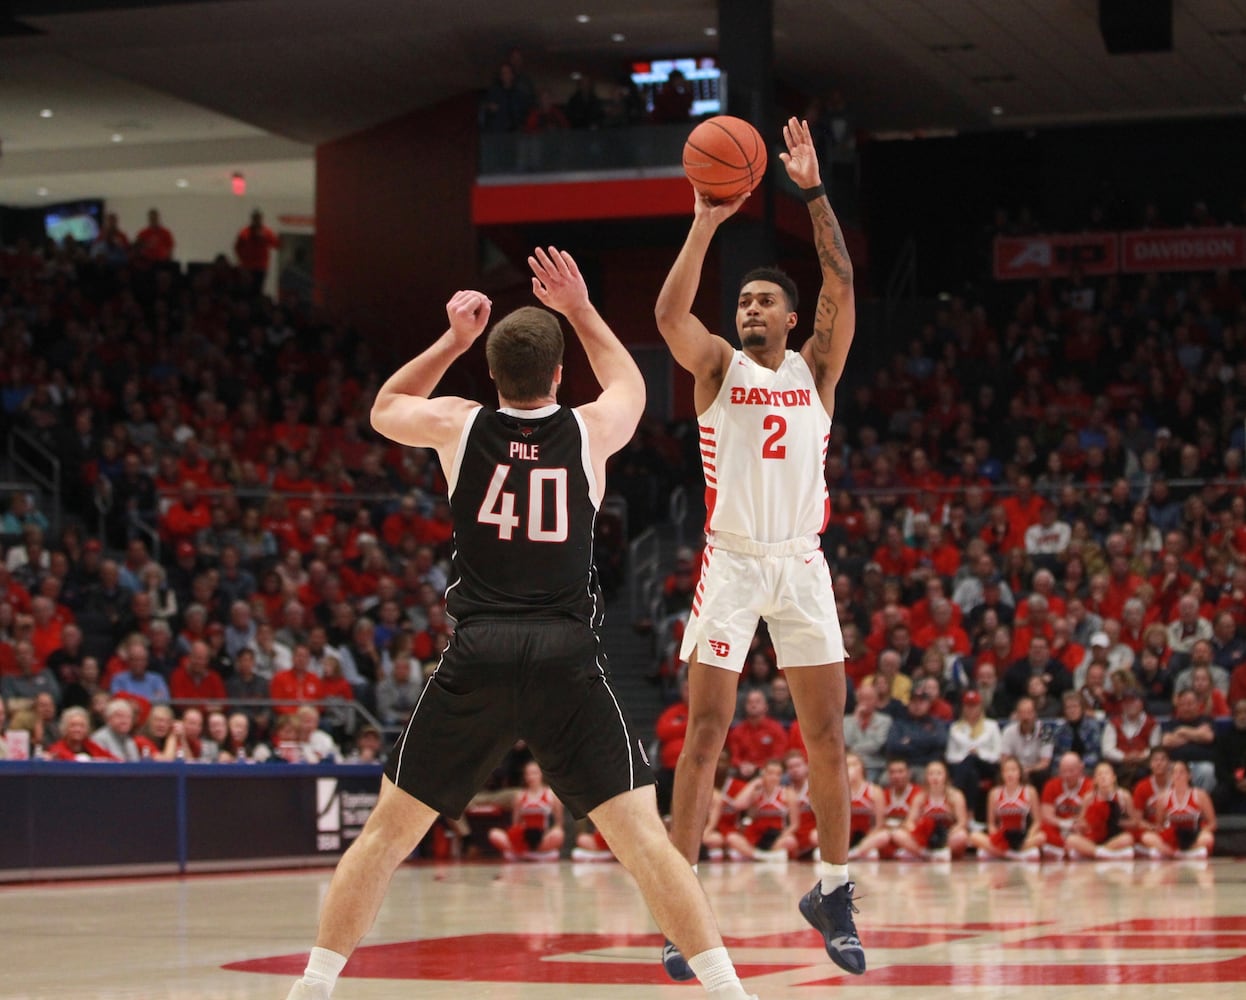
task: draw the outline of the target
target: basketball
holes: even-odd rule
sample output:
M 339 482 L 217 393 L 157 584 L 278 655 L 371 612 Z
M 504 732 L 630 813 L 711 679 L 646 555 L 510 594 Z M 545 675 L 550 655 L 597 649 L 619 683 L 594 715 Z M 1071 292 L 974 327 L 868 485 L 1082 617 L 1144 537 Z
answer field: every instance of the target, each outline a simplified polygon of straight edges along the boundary
M 683 170 L 695 189 L 715 201 L 728 201 L 756 188 L 765 172 L 767 164 L 767 153 L 761 134 L 749 123 L 739 118 L 724 115 L 710 118 L 697 125 L 688 136 L 683 151 Z

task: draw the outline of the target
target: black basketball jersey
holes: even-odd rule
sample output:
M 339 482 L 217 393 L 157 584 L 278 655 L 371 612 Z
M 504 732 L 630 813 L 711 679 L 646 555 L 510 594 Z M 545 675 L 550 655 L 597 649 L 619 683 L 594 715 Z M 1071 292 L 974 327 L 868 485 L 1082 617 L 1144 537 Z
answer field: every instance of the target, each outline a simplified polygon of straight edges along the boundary
M 596 508 L 585 433 L 574 411 L 562 406 L 542 416 L 525 417 L 479 408 L 469 420 L 449 489 L 454 526 L 453 580 L 446 593 L 446 610 L 458 623 L 475 616 L 533 614 L 573 617 L 597 625 L 602 605 L 592 554 Z

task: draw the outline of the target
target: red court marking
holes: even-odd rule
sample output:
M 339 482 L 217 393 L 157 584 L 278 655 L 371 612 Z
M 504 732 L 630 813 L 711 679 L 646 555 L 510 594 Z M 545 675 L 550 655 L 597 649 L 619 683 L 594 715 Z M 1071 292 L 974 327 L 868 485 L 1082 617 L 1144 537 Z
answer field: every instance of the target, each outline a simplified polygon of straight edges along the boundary
M 894 966 L 872 969 L 863 977 L 842 976 L 800 984 L 804 986 L 902 986 L 925 987 L 956 986 L 1083 986 L 1106 985 L 1164 985 L 1210 983 L 1233 983 L 1246 981 L 1246 955 L 1227 960 L 1211 962 L 1142 965 L 1100 964 L 1091 962 L 1060 965 L 918 965 Z
M 1185 933 L 1175 930 L 1160 937 L 1150 934 L 1123 934 L 1112 932 L 1078 931 L 1068 935 L 1055 935 L 1020 941 L 1004 942 L 1003 948 L 1025 948 L 1081 950 L 1118 948 L 1143 950 L 1166 949 L 1189 949 L 1202 948 L 1246 951 L 1246 933 Z
M 1246 915 L 1207 917 L 1200 916 L 1156 918 L 1136 918 L 1116 923 L 1087 928 L 1083 933 L 1106 931 L 1122 932 L 1126 931 L 1179 932 L 1196 931 L 1246 931 Z
M 1091 960 L 1075 963 L 907 964 L 874 968 L 863 978 L 836 974 L 801 986 L 1040 986 L 1165 985 L 1246 981 L 1246 935 L 1232 932 L 1246 929 L 1246 917 L 1191 918 L 1187 920 L 1137 920 L 1059 936 L 1046 934 L 1034 940 L 1008 944 L 1008 948 L 1076 948 L 1142 950 L 1159 947 L 1210 948 L 1240 952 L 1226 959 L 1140 964 Z M 668 982 L 656 958 L 662 939 L 656 935 L 557 934 L 496 933 L 367 946 L 356 950 L 344 972 L 344 978 L 477 982 L 656 985 Z M 803 967 L 815 974 L 826 962 L 808 962 L 808 948 L 817 944 L 817 935 L 806 929 L 798 932 L 726 939 L 730 948 L 775 948 L 771 962 L 736 966 L 744 979 Z M 866 948 L 900 948 L 972 938 L 977 931 L 997 931 L 1026 924 L 975 924 L 932 928 L 893 928 L 867 932 Z M 238 971 L 298 976 L 305 966 L 305 953 L 230 963 L 223 968 Z M 625 962 L 599 953 L 617 947 L 653 949 L 655 962 Z M 1138 933 L 1140 923 L 1146 929 L 1182 931 L 1171 939 Z
M 459 981 L 571 983 L 588 984 L 657 985 L 669 982 L 658 960 L 663 939 L 658 935 L 534 934 L 499 933 L 424 940 L 358 948 L 343 973 L 344 978 Z M 300 976 L 306 963 L 306 953 L 227 964 L 224 969 Z M 645 947 L 653 950 L 653 963 L 625 962 L 607 957 L 588 961 L 558 960 L 565 955 L 581 956 L 614 947 Z M 780 961 L 766 964 L 736 963 L 742 977 L 760 976 L 787 970 L 793 963 Z M 728 943 L 741 947 L 745 938 Z
M 943 927 L 938 929 L 902 928 L 884 929 L 870 928 L 866 938 L 867 949 L 909 949 L 934 944 L 958 941 L 976 936 L 973 931 L 960 931 Z M 776 948 L 787 949 L 804 944 L 802 936 L 809 936 L 809 942 L 816 946 L 818 939 L 811 932 L 803 930 L 795 933 L 790 932 L 743 938 L 724 938 L 728 948 Z

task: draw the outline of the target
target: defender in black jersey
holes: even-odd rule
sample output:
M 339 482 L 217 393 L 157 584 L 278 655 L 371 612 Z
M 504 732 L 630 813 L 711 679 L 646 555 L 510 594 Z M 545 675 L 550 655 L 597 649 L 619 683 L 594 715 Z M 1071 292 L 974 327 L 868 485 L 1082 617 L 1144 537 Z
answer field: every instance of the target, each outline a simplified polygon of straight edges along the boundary
M 522 738 L 528 743 L 554 791 L 577 817 L 588 816 L 636 880 L 659 926 L 717 998 L 747 1000 L 695 875 L 672 846 L 656 809 L 652 774 L 639 737 L 611 688 L 597 631 L 603 611 L 592 551 L 594 520 L 602 498 L 606 459 L 630 440 L 644 408 L 644 382 L 634 361 L 590 303 L 585 282 L 570 255 L 550 247 L 529 257 L 535 297 L 570 320 L 603 391 L 595 401 L 572 410 L 559 405 L 556 396 L 562 372 L 562 332 L 557 318 L 544 309 L 520 308 L 497 322 L 487 340 L 487 356 L 501 406 L 496 412 L 459 397 L 429 397 L 453 360 L 475 343 L 489 321 L 491 303 L 481 292 L 459 291 L 448 301 L 449 330 L 382 385 L 371 413 L 375 429 L 401 444 L 437 448 L 447 478 L 454 524 L 453 578 L 445 602 L 457 628 L 389 758 L 377 807 L 335 871 L 306 972 L 289 993 L 289 1000 L 326 1000 L 349 955 L 372 924 L 393 872 L 442 812 L 457 817 L 511 744 Z

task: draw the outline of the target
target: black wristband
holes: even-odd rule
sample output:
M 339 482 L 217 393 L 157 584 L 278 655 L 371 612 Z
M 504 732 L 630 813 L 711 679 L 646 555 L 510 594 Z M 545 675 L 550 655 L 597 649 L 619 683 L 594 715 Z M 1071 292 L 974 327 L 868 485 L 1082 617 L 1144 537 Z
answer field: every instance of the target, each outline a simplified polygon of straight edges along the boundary
M 812 202 L 826 195 L 825 183 L 820 183 L 812 188 L 799 188 L 802 199 L 807 203 Z

